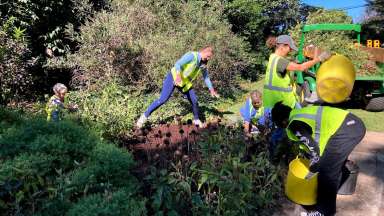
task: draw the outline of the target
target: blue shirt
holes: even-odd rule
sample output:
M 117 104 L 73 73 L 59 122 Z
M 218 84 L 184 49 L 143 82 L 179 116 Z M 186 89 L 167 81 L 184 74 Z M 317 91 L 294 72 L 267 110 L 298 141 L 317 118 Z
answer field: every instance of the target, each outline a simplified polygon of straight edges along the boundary
M 184 54 L 175 64 L 174 66 L 176 70 L 177 71 L 181 71 L 181 67 L 186 64 L 194 60 L 194 56 L 192 52 L 187 52 L 189 53 Z M 199 52 L 198 55 L 198 64 L 202 70 L 204 81 L 209 90 L 213 89 L 213 87 L 208 74 L 206 67 L 202 67 L 202 65 L 200 65 L 201 61 L 201 56 Z
M 250 99 L 247 99 L 244 105 L 240 109 L 240 113 L 243 118 L 244 121 L 247 122 L 251 122 L 251 119 L 254 118 L 259 110 L 254 108 L 250 101 Z M 272 127 L 271 108 L 264 108 L 264 115 L 261 116 L 258 120 L 258 124 L 265 126 Z

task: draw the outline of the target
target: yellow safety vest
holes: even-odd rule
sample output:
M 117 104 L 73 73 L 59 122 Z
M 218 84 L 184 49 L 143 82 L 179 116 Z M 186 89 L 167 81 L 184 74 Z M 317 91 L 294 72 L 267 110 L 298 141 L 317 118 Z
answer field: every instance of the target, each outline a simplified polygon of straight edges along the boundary
M 192 83 L 197 77 L 201 72 L 201 69 L 198 64 L 198 52 L 193 52 L 191 53 L 195 56 L 194 57 L 193 61 L 181 66 L 181 72 L 180 70 L 181 79 L 182 81 L 180 86 L 178 87 L 182 87 L 182 91 L 185 92 L 187 92 L 193 85 Z M 172 75 L 174 80 L 176 80 L 176 76 L 177 72 L 175 67 L 174 66 L 171 70 Z
M 258 120 L 264 115 L 264 107 L 261 107 L 257 110 L 255 110 L 253 106 L 252 103 L 251 99 L 250 98 L 248 99 L 250 106 L 249 115 L 251 116 L 251 120 L 252 124 L 256 125 Z M 256 111 L 256 114 L 253 118 L 252 115 L 252 111 L 254 110 Z
M 63 104 L 62 102 L 58 102 L 56 101 L 61 100 L 55 95 L 53 95 L 49 100 L 46 105 L 45 110 L 47 114 L 47 121 L 56 120 L 54 121 L 61 120 L 62 116 Z M 52 115 L 56 115 L 55 116 L 56 119 L 52 119 Z
M 320 156 L 322 155 L 327 144 L 329 140 L 336 132 L 339 129 L 346 117 L 349 112 L 341 109 L 324 106 L 310 106 L 299 109 L 295 109 L 291 111 L 289 118 L 289 124 L 287 128 L 287 135 L 291 140 L 296 141 L 300 141 L 293 133 L 289 128 L 289 126 L 294 120 L 303 122 L 307 124 L 311 127 L 312 131 L 312 137 L 319 146 L 320 152 Z M 308 149 L 305 145 L 301 145 L 300 148 Z
M 277 71 L 277 65 L 278 61 L 281 57 L 275 54 L 271 54 L 269 60 L 266 72 L 264 87 L 263 94 L 263 106 L 269 108 L 273 108 L 276 103 L 282 100 L 284 104 L 294 109 L 296 102 L 296 96 L 292 86 L 292 80 L 288 72 L 283 78 L 279 75 Z

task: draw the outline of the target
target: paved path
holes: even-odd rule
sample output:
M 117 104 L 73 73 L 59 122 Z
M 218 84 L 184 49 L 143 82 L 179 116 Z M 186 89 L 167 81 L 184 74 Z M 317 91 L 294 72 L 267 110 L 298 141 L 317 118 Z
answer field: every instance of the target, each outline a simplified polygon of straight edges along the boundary
M 368 132 L 363 140 L 354 150 L 350 156 L 351 160 L 357 163 L 360 169 L 360 170 L 357 182 L 356 191 L 353 195 L 339 195 L 337 199 L 337 212 L 336 216 L 384 216 L 384 133 Z M 279 216 L 282 215 L 297 216 L 301 210 L 301 207 L 290 202 L 291 201 L 287 201 L 282 204 L 282 208 L 273 215 Z

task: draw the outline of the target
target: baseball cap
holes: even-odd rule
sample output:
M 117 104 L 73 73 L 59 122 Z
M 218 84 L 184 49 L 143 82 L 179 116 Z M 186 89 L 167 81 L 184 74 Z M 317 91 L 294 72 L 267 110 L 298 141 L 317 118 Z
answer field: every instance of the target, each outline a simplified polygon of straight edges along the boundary
M 298 49 L 295 44 L 292 38 L 288 35 L 281 35 L 277 37 L 276 42 L 278 44 L 284 44 L 289 45 L 289 47 L 293 50 L 298 51 Z

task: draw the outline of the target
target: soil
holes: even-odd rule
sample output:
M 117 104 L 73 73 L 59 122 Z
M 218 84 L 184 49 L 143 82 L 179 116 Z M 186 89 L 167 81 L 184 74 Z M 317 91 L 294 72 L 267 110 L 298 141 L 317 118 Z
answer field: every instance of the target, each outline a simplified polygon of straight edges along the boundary
M 188 123 L 178 124 L 161 124 L 154 127 L 146 127 L 142 129 L 136 129 L 133 137 L 128 138 L 121 140 L 122 146 L 130 150 L 133 154 L 138 165 L 134 172 L 139 178 L 145 176 L 148 172 L 149 166 L 153 165 L 159 168 L 166 168 L 170 162 L 180 160 L 184 162 L 199 161 L 199 151 L 197 145 L 197 141 L 201 139 L 203 133 L 217 129 L 219 122 L 214 122 L 208 123 L 206 127 L 202 128 L 198 128 L 189 121 Z

